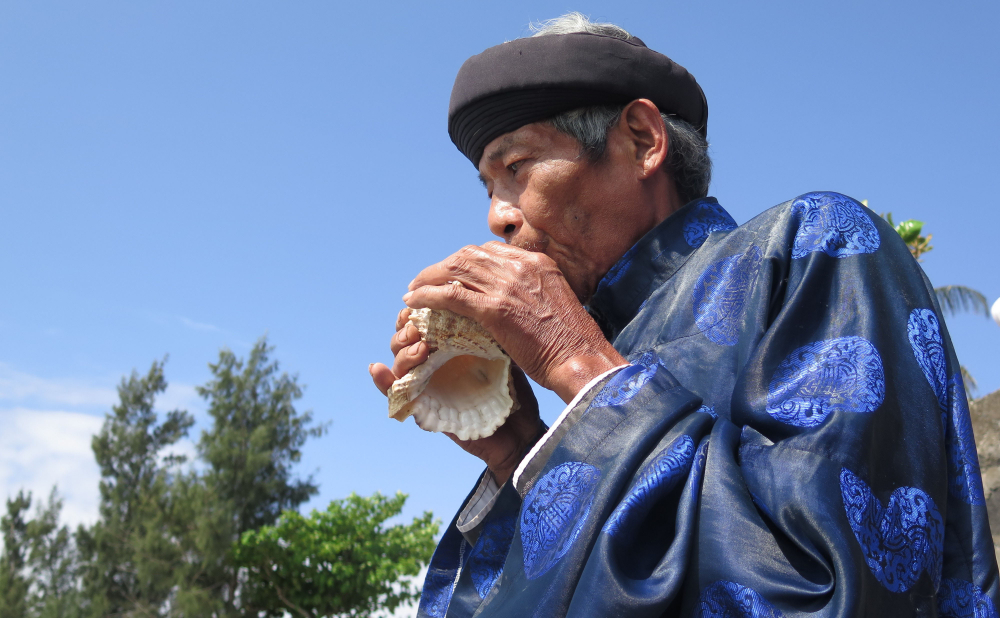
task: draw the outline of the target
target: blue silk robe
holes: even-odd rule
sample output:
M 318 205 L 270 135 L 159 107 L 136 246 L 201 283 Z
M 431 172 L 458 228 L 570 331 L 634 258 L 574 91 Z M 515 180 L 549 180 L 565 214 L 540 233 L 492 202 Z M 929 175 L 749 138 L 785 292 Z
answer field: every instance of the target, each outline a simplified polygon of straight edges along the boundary
M 433 556 L 419 609 L 419 616 L 644 616 L 941 616 L 997 618 L 1000 587 L 961 372 L 929 284 L 897 234 L 873 213 L 850 198 L 834 193 L 810 193 L 778 206 L 739 227 L 713 198 L 691 202 L 641 239 L 605 276 L 588 308 L 630 365 L 604 378 L 568 409 L 498 494 L 494 504 L 472 531 L 459 532 L 453 520 Z

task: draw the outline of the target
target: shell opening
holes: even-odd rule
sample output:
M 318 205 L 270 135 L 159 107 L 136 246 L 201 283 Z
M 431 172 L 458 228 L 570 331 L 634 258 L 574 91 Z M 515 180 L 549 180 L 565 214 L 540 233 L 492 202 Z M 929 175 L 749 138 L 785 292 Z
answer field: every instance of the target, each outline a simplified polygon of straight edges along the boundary
M 412 312 L 409 318 L 431 350 L 427 360 L 396 381 L 388 392 L 390 417 L 402 421 L 412 415 L 417 425 L 428 431 L 451 433 L 463 440 L 478 439 L 492 435 L 516 406 L 511 389 L 510 359 L 483 328 L 470 319 L 445 310 L 418 309 Z
M 433 373 L 421 396 L 431 396 L 447 407 L 459 410 L 469 409 L 475 405 L 483 388 L 492 383 L 505 383 L 508 362 L 504 358 L 492 360 L 469 355 L 461 355 L 450 359 Z

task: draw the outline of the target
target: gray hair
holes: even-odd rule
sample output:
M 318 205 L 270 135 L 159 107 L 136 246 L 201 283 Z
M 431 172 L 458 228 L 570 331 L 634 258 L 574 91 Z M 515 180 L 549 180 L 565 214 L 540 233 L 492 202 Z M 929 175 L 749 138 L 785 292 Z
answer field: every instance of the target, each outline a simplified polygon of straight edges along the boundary
M 628 41 L 635 37 L 628 32 L 615 24 L 593 22 L 586 16 L 578 12 L 570 12 L 556 18 L 540 22 L 530 24 L 528 29 L 533 32 L 532 36 L 541 36 L 555 34 L 565 34 L 583 32 L 613 37 Z
M 711 160 L 708 154 L 708 142 L 693 126 L 677 117 L 661 113 L 668 136 L 669 143 L 665 169 L 672 177 L 682 203 L 706 196 L 711 179 Z M 605 153 L 609 131 L 619 120 L 625 105 L 583 107 L 559 114 L 548 121 L 554 128 L 576 139 L 580 144 L 582 153 L 592 162 L 600 161 Z M 529 26 L 536 36 L 582 32 L 612 36 L 626 41 L 635 37 L 615 24 L 592 22 L 585 16 L 576 11 L 557 18 Z

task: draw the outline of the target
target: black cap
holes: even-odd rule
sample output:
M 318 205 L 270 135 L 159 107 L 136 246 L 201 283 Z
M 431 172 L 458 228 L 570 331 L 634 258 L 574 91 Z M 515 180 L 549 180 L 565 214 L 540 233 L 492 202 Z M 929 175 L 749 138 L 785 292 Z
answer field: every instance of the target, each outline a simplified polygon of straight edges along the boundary
M 708 105 L 703 92 L 691 73 L 664 55 L 650 49 L 638 38 L 625 40 L 610 36 L 587 33 L 569 33 L 522 38 L 496 46 L 468 59 L 459 70 L 451 95 L 448 123 L 449 135 L 457 147 L 477 167 L 486 146 L 497 137 L 531 123 L 547 119 L 576 108 L 597 105 L 624 104 L 639 98 L 650 99 L 662 113 L 674 115 L 688 122 L 703 135 L 707 135 Z

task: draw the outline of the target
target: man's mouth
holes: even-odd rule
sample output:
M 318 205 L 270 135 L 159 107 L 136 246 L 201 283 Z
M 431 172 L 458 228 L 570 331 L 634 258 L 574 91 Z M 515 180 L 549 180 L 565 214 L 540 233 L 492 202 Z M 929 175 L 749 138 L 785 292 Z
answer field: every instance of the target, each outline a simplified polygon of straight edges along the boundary
M 544 241 L 518 241 L 508 241 L 508 244 L 527 251 L 544 253 L 548 243 Z

